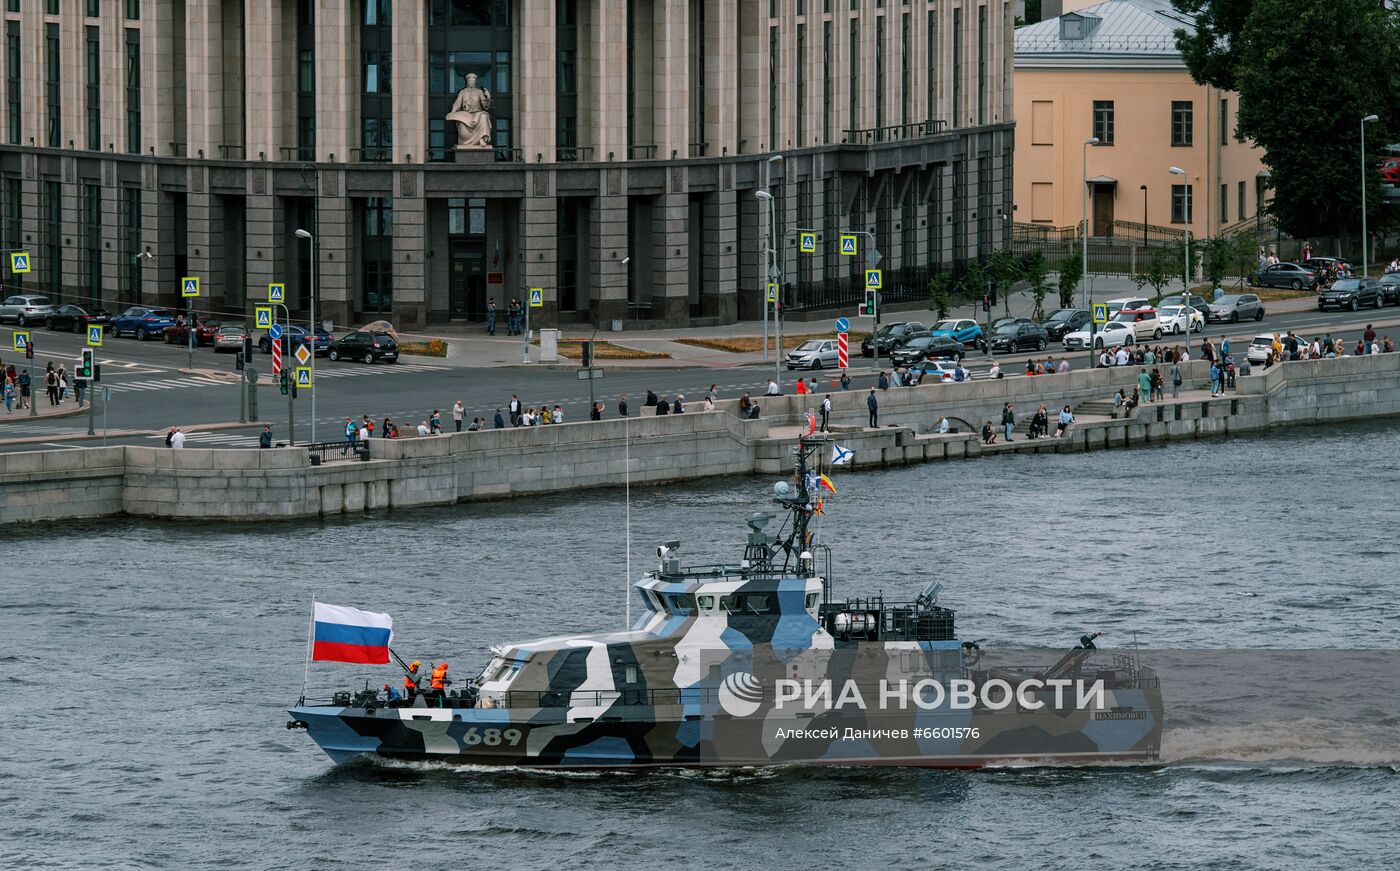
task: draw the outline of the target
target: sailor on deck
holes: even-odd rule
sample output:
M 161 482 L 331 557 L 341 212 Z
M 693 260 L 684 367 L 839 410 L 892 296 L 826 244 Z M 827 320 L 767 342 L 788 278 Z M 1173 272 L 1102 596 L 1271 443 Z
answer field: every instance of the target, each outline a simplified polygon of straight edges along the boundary
M 440 700 L 444 699 L 446 694 L 445 689 L 447 681 L 446 676 L 448 669 L 448 663 L 444 661 L 435 666 L 431 675 L 430 689 L 429 696 Z
M 419 673 L 421 661 L 415 660 L 409 664 L 408 671 L 405 675 L 403 683 L 404 692 L 403 697 L 408 704 L 412 704 L 419 692 L 421 677 Z

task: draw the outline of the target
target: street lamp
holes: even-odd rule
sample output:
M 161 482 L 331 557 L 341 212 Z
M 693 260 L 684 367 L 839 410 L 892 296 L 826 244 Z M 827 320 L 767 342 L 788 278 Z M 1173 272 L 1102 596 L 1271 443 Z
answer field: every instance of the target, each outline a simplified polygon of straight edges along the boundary
M 304 229 L 295 229 L 295 237 L 309 242 L 310 254 L 310 274 L 309 313 L 310 341 L 311 351 L 310 362 L 312 389 L 311 393 L 310 442 L 315 443 L 316 404 L 315 379 L 315 365 L 316 319 L 315 311 L 316 293 L 316 244 L 313 234 Z
M 775 284 L 780 283 L 775 279 L 776 265 L 776 254 L 773 241 L 776 235 L 774 198 L 768 190 L 761 189 L 754 192 L 757 200 L 766 204 L 765 225 L 763 240 L 765 264 L 764 290 L 765 334 L 764 340 L 765 352 L 767 347 L 767 285 L 770 281 Z M 781 330 L 779 317 L 780 305 L 780 286 L 779 299 L 774 301 L 773 308 L 774 331 L 776 339 L 775 352 L 775 381 L 781 386 Z
M 1363 264 L 1362 275 L 1363 279 L 1368 276 L 1368 264 L 1369 244 L 1367 226 L 1367 165 L 1365 145 L 1365 124 L 1378 121 L 1378 117 L 1375 113 L 1362 117 L 1360 124 L 1361 138 L 1360 148 L 1361 166 L 1361 227 Z
M 1185 253 L 1183 281 L 1182 308 L 1186 323 L 1184 328 L 1185 344 L 1185 350 L 1189 355 L 1191 326 L 1191 316 L 1192 308 L 1190 304 L 1189 284 L 1191 273 L 1190 242 L 1191 235 L 1189 226 L 1191 218 L 1191 199 L 1189 195 L 1189 185 L 1183 197 L 1183 217 L 1185 224 L 1184 249 Z M 1168 171 L 1174 175 L 1182 176 L 1185 182 L 1186 170 L 1176 166 L 1171 166 Z
M 759 189 L 754 192 L 754 196 L 760 202 L 761 218 L 763 223 L 762 242 L 763 263 L 761 281 L 761 297 L 763 316 L 763 355 L 762 359 L 765 364 L 768 360 L 769 343 L 767 285 L 771 278 L 769 207 L 773 198 L 767 189 Z
M 1143 196 L 1144 209 L 1143 232 L 1144 256 L 1146 255 L 1146 250 L 1148 243 L 1148 186 L 1144 184 L 1139 186 Z
M 1084 300 L 1084 307 L 1092 312 L 1088 276 L 1087 243 L 1089 230 L 1087 204 L 1088 179 L 1087 172 L 1087 147 L 1100 144 L 1099 137 L 1092 137 L 1084 141 L 1082 151 L 1082 174 L 1083 178 L 1082 197 L 1082 229 L 1081 233 L 1082 257 L 1081 279 L 1084 285 L 1082 296 Z M 1091 338 L 1089 346 L 1090 369 L 1095 366 L 1094 341 L 1096 326 L 1091 316 L 1090 326 Z

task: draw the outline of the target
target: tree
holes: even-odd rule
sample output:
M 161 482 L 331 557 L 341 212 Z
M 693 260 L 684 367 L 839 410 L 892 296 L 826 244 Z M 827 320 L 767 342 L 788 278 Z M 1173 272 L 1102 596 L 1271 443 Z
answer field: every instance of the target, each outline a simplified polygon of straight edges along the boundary
M 1172 0 L 1177 9 L 1197 16 L 1195 34 L 1177 31 L 1177 44 L 1195 81 L 1239 91 L 1240 103 L 1236 136 L 1254 141 L 1263 149 L 1274 197 L 1266 210 L 1294 237 L 1354 234 L 1360 223 L 1361 117 L 1375 113 L 1381 119 L 1367 128 L 1365 141 L 1375 147 L 1395 140 L 1400 129 L 1400 89 L 1392 85 L 1393 70 L 1400 66 L 1400 12 L 1374 0 L 1334 0 L 1325 4 L 1310 0 Z M 1383 230 L 1394 222 L 1393 210 L 1384 209 L 1379 172 L 1367 172 L 1368 219 L 1372 230 Z
M 1009 249 L 995 250 L 987 259 L 986 266 L 987 278 L 994 283 L 1002 298 L 1005 314 L 1009 316 L 1009 299 L 1012 289 L 1016 282 L 1022 278 L 1021 262 Z
M 1247 235 L 1241 234 L 1215 236 L 1201 242 L 1199 255 L 1203 264 L 1204 276 L 1212 287 L 1224 284 L 1227 279 L 1233 276 L 1242 278 L 1251 271 L 1255 262 L 1255 241 Z
M 976 301 L 980 301 L 987 292 L 987 285 L 991 278 L 986 264 L 977 260 L 969 260 L 966 264 L 961 283 L 964 293 L 970 296 Z
M 1040 250 L 1033 252 L 1023 260 L 1021 270 L 1023 279 L 1029 283 L 1034 302 L 1034 319 L 1039 320 L 1044 316 L 1044 300 L 1050 289 L 1049 275 L 1051 267 Z
M 1154 290 L 1153 298 L 1154 302 L 1162 296 L 1163 289 L 1175 278 L 1175 268 L 1181 268 L 1183 256 L 1179 247 L 1163 246 L 1152 249 L 1144 259 L 1144 269 L 1134 276 L 1134 280 L 1139 290 L 1148 285 L 1152 286 Z
M 950 289 L 951 285 L 951 277 L 948 273 L 938 272 L 929 279 L 930 307 L 937 315 L 938 319 L 942 320 L 948 317 L 951 299 Z
M 1083 276 L 1083 259 L 1079 253 L 1074 253 L 1059 261 L 1058 270 L 1059 275 L 1058 286 L 1060 308 L 1068 308 L 1073 307 L 1073 300 L 1075 292 Z

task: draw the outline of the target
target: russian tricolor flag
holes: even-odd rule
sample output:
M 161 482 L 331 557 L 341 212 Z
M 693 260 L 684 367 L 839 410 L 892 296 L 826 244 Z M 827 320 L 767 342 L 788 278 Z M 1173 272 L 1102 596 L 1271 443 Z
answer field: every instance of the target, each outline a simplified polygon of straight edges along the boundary
M 389 662 L 389 648 L 392 637 L 392 618 L 386 614 L 363 611 L 358 609 L 315 602 L 312 661 L 329 661 L 371 664 L 385 664 Z

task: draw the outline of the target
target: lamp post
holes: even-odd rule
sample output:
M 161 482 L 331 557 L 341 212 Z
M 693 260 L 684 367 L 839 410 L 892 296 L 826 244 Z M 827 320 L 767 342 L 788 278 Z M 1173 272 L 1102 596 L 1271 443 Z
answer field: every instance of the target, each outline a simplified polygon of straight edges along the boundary
M 1144 255 L 1146 254 L 1146 250 L 1148 243 L 1148 186 L 1144 184 L 1139 186 L 1143 196 L 1144 211 L 1143 230 L 1143 239 Z
M 1367 165 L 1365 143 L 1365 127 L 1367 123 L 1378 121 L 1378 117 L 1375 113 L 1362 117 L 1360 124 L 1361 139 L 1360 146 L 1361 172 L 1361 227 L 1363 264 L 1362 275 L 1363 279 L 1368 276 L 1368 263 L 1369 245 L 1367 225 Z
M 765 292 L 764 299 L 765 313 L 767 308 L 766 287 L 767 282 L 773 279 L 776 271 L 777 254 L 773 241 L 776 237 L 774 198 L 769 190 L 757 190 L 754 197 L 767 204 L 766 226 L 764 237 L 765 263 L 768 267 L 765 279 Z M 774 301 L 773 312 L 775 339 L 775 371 L 774 380 L 781 389 L 782 346 L 780 313 L 781 307 L 781 283 L 778 275 L 779 280 L 772 282 L 778 285 L 778 299 Z
M 1082 262 L 1081 277 L 1084 287 L 1082 293 L 1085 309 L 1092 311 L 1088 277 L 1087 243 L 1089 230 L 1087 204 L 1088 179 L 1087 172 L 1087 148 L 1099 144 L 1099 137 L 1092 137 L 1084 141 L 1082 151 L 1082 174 L 1083 178 L 1082 197 L 1082 221 L 1081 252 Z M 1096 324 L 1091 316 L 1090 327 L 1091 338 L 1089 344 L 1089 368 L 1093 368 L 1095 364 L 1095 348 Z
M 310 442 L 315 443 L 316 404 L 315 377 L 315 346 L 317 329 L 315 309 L 316 297 L 316 243 L 313 234 L 304 229 L 296 229 L 295 237 L 309 241 L 310 257 L 310 275 L 309 312 L 310 346 L 311 350 L 310 363 L 312 388 L 311 399 L 310 430 Z
M 763 363 L 768 361 L 769 342 L 767 286 L 771 279 L 771 264 L 770 249 L 771 229 L 769 221 L 770 215 L 771 194 L 766 188 L 754 191 L 754 195 L 760 204 L 762 227 L 762 252 L 763 256 L 760 297 L 763 311 Z
M 1189 186 L 1186 186 L 1187 194 L 1183 197 L 1184 205 L 1184 212 L 1183 216 L 1185 223 L 1184 248 L 1185 255 L 1184 264 L 1182 304 L 1183 312 L 1186 322 L 1184 329 L 1185 349 L 1188 354 L 1190 349 L 1191 317 L 1192 308 L 1190 304 L 1189 282 L 1191 275 L 1190 241 L 1191 233 L 1189 226 L 1191 218 L 1191 198 L 1189 194 Z M 1186 171 L 1179 167 L 1173 166 L 1168 169 L 1171 174 L 1181 176 L 1185 182 Z

